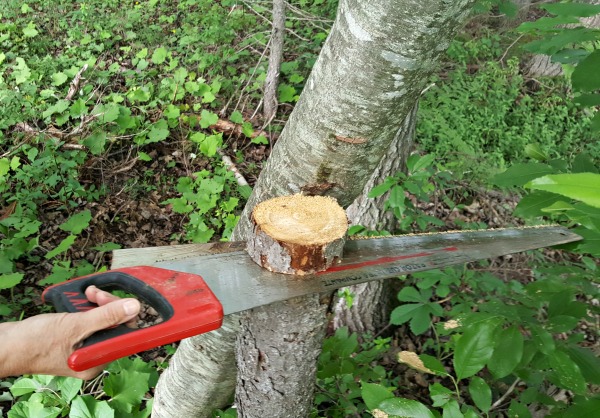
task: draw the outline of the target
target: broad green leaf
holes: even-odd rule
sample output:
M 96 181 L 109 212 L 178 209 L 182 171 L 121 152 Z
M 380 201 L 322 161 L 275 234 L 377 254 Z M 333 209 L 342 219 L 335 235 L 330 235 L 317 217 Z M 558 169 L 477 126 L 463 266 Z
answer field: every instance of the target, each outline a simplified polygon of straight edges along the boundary
M 543 177 L 532 180 L 525 186 L 538 190 L 542 190 L 563 195 L 573 199 L 579 200 L 589 205 L 596 207 L 600 207 L 600 174 L 590 173 L 576 173 L 572 174 L 565 174 L 547 175 Z
M 79 396 L 72 400 L 69 416 L 71 418 L 114 418 L 115 412 L 106 401 L 99 401 L 89 395 Z
M 563 388 L 570 390 L 577 394 L 583 394 L 586 390 L 586 381 L 578 365 L 564 352 L 559 350 L 554 350 L 548 357 L 549 362 L 552 369 L 557 375 L 560 382 Z
M 68 80 L 68 76 L 65 74 L 61 72 L 57 72 L 57 73 L 52 74 L 52 84 L 55 86 L 59 86 L 63 84 Z
M 422 170 L 431 166 L 433 162 L 436 158 L 436 154 L 428 154 L 419 158 L 414 164 L 410 170 L 414 173 L 415 172 Z
M 572 100 L 576 103 L 580 105 L 588 107 L 600 105 L 600 94 L 594 93 L 590 94 L 582 94 L 578 96 L 577 96 Z
M 230 116 L 229 120 L 234 123 L 238 124 L 242 124 L 244 121 L 242 113 L 238 111 L 234 111 Z
M 178 107 L 171 104 L 169 104 L 164 112 L 164 116 L 168 118 L 169 119 L 177 119 L 179 118 L 181 113 L 179 108 Z
M 514 399 L 509 406 L 508 415 L 509 418 L 532 418 L 531 413 L 525 404 L 519 402 Z
M 170 132 L 168 126 L 167 121 L 163 119 L 160 119 L 152 125 L 152 127 L 148 133 L 147 143 L 154 143 L 159 142 L 164 140 L 169 137 Z
M 598 416 L 600 413 L 600 399 L 596 394 L 596 397 L 590 398 L 580 398 L 575 401 L 567 410 L 562 413 L 561 418 L 590 418 Z
M 377 409 L 378 409 L 390 415 L 399 416 L 403 418 L 435 418 L 434 414 L 423 404 L 417 401 L 401 398 L 391 398 L 383 400 L 379 405 Z
M 470 380 L 468 389 L 472 399 L 474 403 L 481 411 L 486 412 L 490 409 L 492 402 L 492 393 L 490 388 L 486 382 L 481 378 L 477 376 L 473 376 Z
M 394 397 L 393 393 L 387 388 L 381 385 L 363 382 L 361 386 L 361 395 L 364 401 L 367 408 L 371 410 L 376 409 L 383 400 L 388 399 Z
M 107 133 L 103 131 L 96 131 L 89 136 L 83 139 L 82 143 L 89 149 L 92 154 L 97 155 L 101 154 L 105 149 L 107 138 Z
M 555 15 L 561 16 L 578 17 L 590 17 L 600 13 L 600 5 L 572 2 L 567 3 L 545 4 L 539 6 L 542 8 Z
M 372 189 L 370 190 L 368 194 L 368 198 L 374 198 L 382 195 L 391 189 L 396 183 L 395 179 L 388 177 L 384 182 L 376 186 Z
M 40 33 L 36 30 L 36 26 L 33 22 L 29 22 L 25 28 L 23 28 L 23 33 L 26 38 L 31 38 L 35 37 Z
M 464 416 L 461 411 L 458 402 L 455 400 L 450 400 L 443 408 L 443 418 L 464 418 Z
M 113 242 L 107 242 L 96 246 L 91 248 L 93 249 L 100 252 L 106 252 L 121 249 L 122 247 L 121 245 Z
M 440 375 L 448 375 L 447 371 L 441 361 L 435 357 L 425 354 L 420 354 L 419 357 L 423 363 L 426 368 Z
M 214 113 L 207 110 L 203 109 L 201 113 L 201 117 L 200 124 L 201 128 L 205 129 L 217 123 L 219 119 L 218 115 Z
M 52 250 L 48 252 L 45 256 L 46 259 L 50 259 L 70 249 L 70 248 L 75 241 L 77 237 L 74 235 L 69 235 L 67 238 L 63 239 L 59 245 Z
M 600 50 L 595 50 L 577 65 L 571 77 L 572 84 L 574 89 L 580 91 L 591 92 L 600 89 L 600 77 L 597 76 L 598 72 L 598 68 L 600 68 Z
M 523 218 L 532 218 L 546 215 L 544 209 L 561 200 L 565 199 L 558 194 L 535 190 L 521 199 L 514 210 L 514 214 Z
M 21 401 L 17 403 L 8 411 L 7 418 L 53 418 L 58 417 L 61 413 L 61 409 L 54 406 L 46 406 L 43 401 L 41 394 L 35 394 L 26 401 Z
M 151 59 L 153 63 L 159 65 L 165 62 L 165 61 L 167 57 L 167 50 L 163 47 L 158 47 L 154 52 Z
M 429 302 L 429 296 L 425 295 L 425 296 L 420 293 L 417 289 L 411 286 L 407 286 L 400 290 L 397 297 L 399 301 L 404 302 L 410 302 L 425 303 Z
M 284 103 L 290 103 L 294 101 L 296 96 L 296 89 L 292 86 L 285 84 L 280 84 L 278 88 L 278 98 L 279 102 Z
M 433 407 L 442 407 L 450 401 L 454 395 L 454 391 L 451 390 L 441 385 L 441 384 L 437 382 L 429 385 L 429 390 L 430 396 L 433 402 Z
M 390 322 L 394 325 L 400 325 L 408 321 L 414 316 L 416 311 L 422 308 L 424 305 L 420 303 L 414 304 L 403 304 L 395 308 L 392 312 L 390 318 Z
M 523 336 L 517 326 L 512 326 L 503 330 L 497 335 L 494 351 L 488 363 L 488 368 L 497 380 L 507 376 L 513 372 L 522 359 L 524 342 Z
M 503 187 L 518 186 L 522 186 L 532 180 L 555 172 L 553 168 L 546 164 L 538 163 L 519 163 L 513 165 L 504 172 L 497 175 L 492 179 L 492 182 L 497 185 Z
M 30 378 L 20 378 L 10 387 L 10 391 L 14 397 L 18 397 L 22 396 L 26 394 L 34 392 L 42 388 L 42 384 L 34 379 Z
M 538 161 L 545 161 L 549 158 L 548 157 L 543 151 L 539 145 L 540 144 L 530 144 L 526 145 L 524 150 L 525 154 L 526 155 L 530 158 L 532 158 Z
M 483 368 L 491 357 L 493 353 L 494 345 L 494 334 L 496 326 L 494 321 L 489 320 L 479 322 L 467 328 L 456 344 L 454 356 L 454 369 L 459 380 L 472 376 Z
M 572 166 L 572 173 L 582 173 L 587 172 L 594 173 L 598 173 L 599 171 L 595 164 L 593 160 L 589 155 L 584 153 L 580 153 L 574 158 Z M 599 99 L 600 99 L 600 95 L 598 95 Z M 598 105 L 600 105 L 600 101 L 599 101 Z
M 413 312 L 413 316 L 409 324 L 411 330 L 415 335 L 419 335 L 424 333 L 428 330 L 431 325 L 431 309 L 428 304 L 427 305 L 423 305 L 418 309 Z
M 84 210 L 71 216 L 68 220 L 59 226 L 60 229 L 64 231 L 69 232 L 75 235 L 80 234 L 84 229 L 88 227 L 90 222 L 92 218 L 90 210 Z
M 8 274 L 4 274 L 0 275 L 0 290 L 5 289 L 10 289 L 14 287 L 20 283 L 23 279 L 24 278 L 24 274 L 20 273 L 12 273 Z
M 150 375 L 147 373 L 141 373 L 136 371 L 124 370 L 115 374 L 111 374 L 104 379 L 104 390 L 111 398 L 110 405 L 120 411 L 129 413 L 140 405 L 142 400 L 149 388 L 148 382 Z
M 600 363 L 597 356 L 589 349 L 576 346 L 572 346 L 567 349 L 567 353 L 571 358 L 579 367 L 583 375 L 587 381 L 598 386 L 600 383 Z
M 538 350 L 544 354 L 549 355 L 555 351 L 555 342 L 551 334 L 543 328 L 539 326 L 535 325 L 530 325 L 532 339 L 534 343 Z
M 71 377 L 55 377 L 54 381 L 60 393 L 60 397 L 67 403 L 70 403 L 73 398 L 78 394 L 81 389 L 83 385 L 83 380 Z

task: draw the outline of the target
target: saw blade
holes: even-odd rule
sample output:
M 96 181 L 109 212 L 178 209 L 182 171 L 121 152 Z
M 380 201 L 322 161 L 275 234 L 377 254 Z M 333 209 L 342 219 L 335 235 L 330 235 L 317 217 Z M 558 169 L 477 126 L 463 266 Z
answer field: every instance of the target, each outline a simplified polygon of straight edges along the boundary
M 311 275 L 297 276 L 270 272 L 254 263 L 244 251 L 235 251 L 212 255 L 205 255 L 174 261 L 165 261 L 155 264 L 159 267 L 201 275 L 223 305 L 224 314 L 234 313 L 308 294 L 327 292 L 346 286 L 459 264 L 581 240 L 580 236 L 562 227 L 541 227 L 421 234 L 348 240 L 344 248 L 343 260 L 326 271 Z

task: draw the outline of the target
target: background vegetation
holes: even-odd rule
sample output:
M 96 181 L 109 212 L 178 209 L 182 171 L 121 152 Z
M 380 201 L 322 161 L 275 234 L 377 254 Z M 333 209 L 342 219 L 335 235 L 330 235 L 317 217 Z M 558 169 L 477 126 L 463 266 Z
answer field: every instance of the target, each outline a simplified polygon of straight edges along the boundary
M 565 29 L 563 25 L 599 12 L 585 7 L 546 7 L 546 17 L 512 32 L 500 24 L 498 14 L 515 12 L 507 1 L 479 3 L 479 11 L 451 46 L 443 67 L 421 99 L 416 148 L 406 173 L 398 173 L 370 192 L 373 197 L 391 191 L 386 207 L 400 219 L 398 232 L 535 224 L 550 220 L 574 227 L 587 239 L 568 253 L 553 250 L 405 277 L 388 328 L 379 335 L 355 335 L 342 328 L 325 340 L 318 376 L 314 416 L 469 416 L 592 416 L 599 408 L 600 365 L 597 360 L 597 288 L 600 224 L 598 165 L 597 79 L 592 72 L 598 56 L 598 31 Z M 5 0 L 0 6 L 0 313 L 7 321 L 49 310 L 39 304 L 39 293 L 47 285 L 109 267 L 109 252 L 115 248 L 228 239 L 258 173 L 301 90 L 335 15 L 336 1 L 308 0 L 293 1 L 288 12 L 285 55 L 279 92 L 280 118 L 265 127 L 259 117 L 266 63 L 270 6 L 269 2 L 132 0 L 27 1 Z M 43 376 L 25 376 L 0 382 L 2 408 L 9 417 L 149 417 L 153 388 L 173 349 L 169 348 L 113 363 L 104 374 L 92 381 Z M 526 65 L 532 52 L 552 53 L 564 66 L 566 78 L 536 79 L 527 76 Z M 227 161 L 232 161 L 250 183 L 240 186 Z M 234 408 L 214 414 L 235 417 Z

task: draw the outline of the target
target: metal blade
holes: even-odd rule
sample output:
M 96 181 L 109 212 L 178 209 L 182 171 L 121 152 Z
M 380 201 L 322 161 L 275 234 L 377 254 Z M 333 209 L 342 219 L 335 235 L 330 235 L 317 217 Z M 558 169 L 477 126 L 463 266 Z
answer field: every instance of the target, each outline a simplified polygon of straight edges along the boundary
M 197 274 L 203 277 L 222 304 L 225 315 L 307 294 L 324 292 L 351 285 L 427 270 L 555 245 L 578 241 L 581 237 L 564 228 L 552 226 L 528 228 L 423 234 L 349 240 L 344 247 L 343 261 L 324 272 L 312 275 L 300 276 L 272 273 L 254 263 L 244 250 L 158 263 L 160 267 Z

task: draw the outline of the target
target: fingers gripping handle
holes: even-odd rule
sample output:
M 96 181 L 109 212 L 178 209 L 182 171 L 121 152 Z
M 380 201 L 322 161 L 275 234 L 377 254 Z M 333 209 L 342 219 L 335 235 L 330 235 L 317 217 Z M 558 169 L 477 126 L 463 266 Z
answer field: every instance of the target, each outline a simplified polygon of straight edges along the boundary
M 77 349 L 69 358 L 69 366 L 77 372 L 106 363 L 115 359 L 216 329 L 221 326 L 223 315 L 222 306 L 204 281 L 201 276 L 153 267 L 142 266 L 109 271 L 71 280 L 51 287 L 44 291 L 42 299 L 53 304 L 58 312 L 82 312 L 98 307 L 86 299 L 85 291 L 91 284 L 102 289 L 121 289 L 146 302 L 156 310 L 162 319 L 161 323 L 142 329 L 133 329 L 122 325 L 97 332 L 84 341 L 82 347 Z

